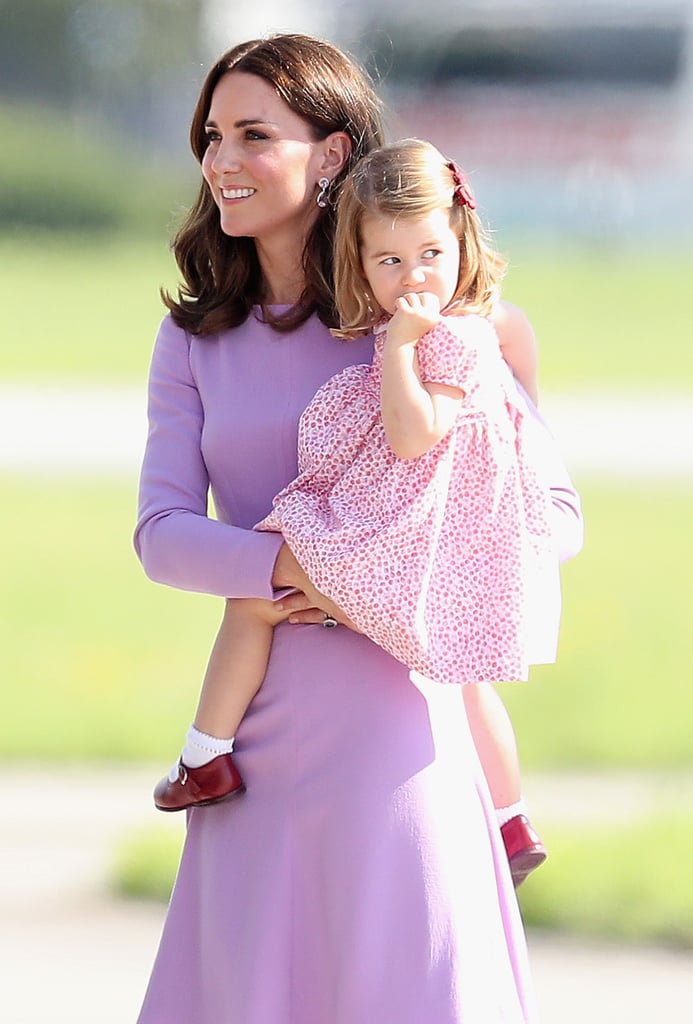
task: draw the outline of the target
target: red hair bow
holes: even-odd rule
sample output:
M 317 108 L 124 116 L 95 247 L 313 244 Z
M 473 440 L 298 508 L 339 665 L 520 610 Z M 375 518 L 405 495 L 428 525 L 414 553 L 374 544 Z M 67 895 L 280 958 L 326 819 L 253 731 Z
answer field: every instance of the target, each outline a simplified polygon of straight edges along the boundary
M 454 161 L 450 161 L 446 165 L 451 172 L 454 184 L 454 198 L 456 203 L 461 206 L 465 206 L 472 210 L 476 209 L 476 201 L 471 191 L 468 180 L 465 174 Z

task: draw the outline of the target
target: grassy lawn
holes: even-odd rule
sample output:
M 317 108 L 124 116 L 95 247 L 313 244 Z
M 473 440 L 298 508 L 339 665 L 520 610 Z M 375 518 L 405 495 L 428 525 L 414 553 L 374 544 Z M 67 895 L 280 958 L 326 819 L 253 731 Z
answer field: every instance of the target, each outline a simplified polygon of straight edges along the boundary
M 113 237 L 85 239 L 78 236 L 46 235 L 41 238 L 6 238 L 0 241 L 0 266 L 4 281 L 5 325 L 0 353 L 0 371 L 4 377 L 33 380 L 73 378 L 104 383 L 142 382 L 143 389 L 156 328 L 165 311 L 158 294 L 159 286 L 175 287 L 178 273 L 165 239 L 155 242 L 144 239 Z
M 531 926 L 569 931 L 573 934 L 632 942 L 656 943 L 693 948 L 693 886 L 690 879 L 690 866 L 693 855 L 693 813 L 682 810 L 679 815 L 652 817 L 616 827 L 607 825 L 542 830 L 551 854 L 545 865 L 527 880 L 518 893 L 525 923 Z
M 517 893 L 526 926 L 628 943 L 660 944 L 693 949 L 693 890 L 689 868 L 693 854 L 693 815 L 682 812 L 679 816 L 653 817 L 618 826 L 595 825 L 561 829 L 541 828 L 551 853 L 547 862 L 523 884 Z M 114 857 L 111 883 L 120 892 L 131 898 L 168 901 L 181 852 L 182 834 L 173 834 L 169 828 L 156 826 L 125 838 Z
M 687 297 L 693 269 L 693 257 L 690 250 L 679 253 L 627 252 L 574 249 L 530 251 L 519 246 L 508 250 L 511 262 L 504 289 L 505 297 L 523 307 L 534 325 L 540 345 L 540 385 L 546 388 L 576 391 L 583 388 L 691 391 L 693 376 L 693 313 Z
M 181 731 L 190 715 L 216 625 L 218 601 L 154 585 L 145 578 L 130 543 L 135 513 L 135 486 L 55 482 L 43 484 L 3 480 L 0 489 L 7 513 L 0 541 L 4 571 L 2 616 L 7 635 L 0 651 L 0 676 L 6 683 L 7 743 L 0 742 L 0 756 L 67 760 L 88 758 L 131 759 L 166 757 L 177 747 Z
M 0 483 L 4 522 L 0 545 L 4 579 L 2 615 L 6 638 L 0 650 L 0 676 L 5 681 L 4 728 L 0 734 L 0 757 L 146 759 L 169 758 L 189 720 L 221 609 L 220 601 L 156 586 L 145 579 L 129 543 L 135 512 L 135 485 L 58 481 L 41 483 L 4 479 Z M 693 716 L 693 693 L 688 680 L 692 649 L 689 617 L 693 596 L 690 574 L 681 567 L 693 519 L 693 486 L 598 488 L 583 486 L 589 538 L 583 554 L 564 569 L 565 614 L 558 665 L 536 669 L 529 684 L 509 685 L 501 690 L 514 718 L 525 765 L 534 769 L 591 766 L 674 768 L 693 764 L 689 725 Z
M 525 764 L 542 769 L 590 765 L 639 767 L 693 764 L 690 723 L 693 710 L 690 677 L 693 648 L 689 617 L 693 602 L 693 584 L 690 571 L 693 480 L 675 486 L 581 487 L 586 525 L 586 545 L 580 556 L 563 567 L 564 608 L 558 665 L 533 668 L 529 683 L 500 688 L 515 723 Z
M 506 297 L 525 308 L 536 329 L 541 349 L 541 386 L 548 389 L 610 388 L 682 390 L 693 378 L 693 316 L 687 297 L 693 270 L 693 256 L 668 254 L 666 258 L 576 250 L 533 252 L 520 243 L 509 251 L 513 262 L 504 288 Z M 0 352 L 0 373 L 20 377 L 76 377 L 94 381 L 144 380 L 155 331 L 164 310 L 158 296 L 159 285 L 175 286 L 178 275 L 164 237 L 152 241 L 123 238 L 88 242 L 76 237 L 46 236 L 41 240 L 17 237 L 0 241 L 0 270 L 4 282 L 6 327 Z

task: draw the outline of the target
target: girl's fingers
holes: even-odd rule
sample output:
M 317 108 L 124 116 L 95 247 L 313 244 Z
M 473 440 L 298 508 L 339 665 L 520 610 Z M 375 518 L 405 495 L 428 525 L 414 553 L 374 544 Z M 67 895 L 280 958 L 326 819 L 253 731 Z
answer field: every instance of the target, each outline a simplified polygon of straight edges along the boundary
M 290 614 L 312 608 L 313 604 L 302 591 L 298 591 L 285 596 L 279 601 L 275 603 L 277 610 L 286 616 Z
M 289 623 L 294 624 L 319 624 L 323 622 L 325 618 L 325 614 L 322 610 L 315 608 L 306 609 L 294 612 L 288 618 Z

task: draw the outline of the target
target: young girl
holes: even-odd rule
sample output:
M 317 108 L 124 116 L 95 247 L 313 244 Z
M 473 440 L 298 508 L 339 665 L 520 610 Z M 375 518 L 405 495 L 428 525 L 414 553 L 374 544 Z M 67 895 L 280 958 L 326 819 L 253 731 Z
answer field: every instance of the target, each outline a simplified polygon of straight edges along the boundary
M 557 558 L 551 535 L 549 485 L 538 472 L 533 428 L 488 318 L 497 300 L 504 262 L 486 243 L 465 176 L 431 145 L 413 139 L 368 154 L 346 182 L 339 201 L 334 283 L 344 338 L 376 332 L 374 363 L 350 367 L 326 382 L 302 417 L 299 435 L 299 476 L 275 498 L 273 510 L 255 529 L 281 532 L 318 592 L 327 628 L 347 621 L 420 675 L 440 682 L 462 684 L 526 679 L 529 664 L 554 660 L 560 604 Z M 268 612 L 267 601 L 229 601 L 206 674 L 198 711 L 180 761 L 155 790 L 156 806 L 168 811 L 224 800 L 245 788 L 231 757 L 234 733 L 263 679 L 280 605 Z M 527 391 L 535 392 L 531 361 L 524 350 L 507 354 Z

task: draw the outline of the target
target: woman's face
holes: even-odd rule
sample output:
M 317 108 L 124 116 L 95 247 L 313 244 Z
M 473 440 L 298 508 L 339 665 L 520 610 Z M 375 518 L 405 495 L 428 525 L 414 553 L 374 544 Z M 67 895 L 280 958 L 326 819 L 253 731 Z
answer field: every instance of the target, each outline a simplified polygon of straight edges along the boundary
M 311 126 L 283 101 L 268 82 L 258 76 L 242 72 L 230 72 L 220 79 L 214 91 L 206 124 L 208 143 L 202 162 L 203 174 L 220 212 L 221 229 L 226 235 L 252 237 L 261 245 L 274 247 L 283 241 L 293 247 L 301 243 L 317 214 L 316 193 L 318 179 L 323 175 L 328 140 L 316 141 Z

